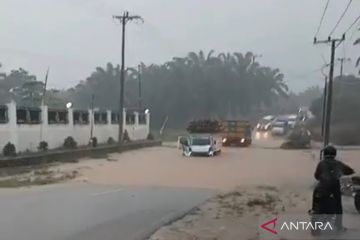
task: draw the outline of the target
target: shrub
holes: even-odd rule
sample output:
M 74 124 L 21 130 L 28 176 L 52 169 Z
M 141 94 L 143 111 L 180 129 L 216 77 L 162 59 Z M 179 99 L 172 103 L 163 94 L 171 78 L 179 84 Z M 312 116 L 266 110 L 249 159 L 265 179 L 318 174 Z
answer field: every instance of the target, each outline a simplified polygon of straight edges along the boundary
M 287 138 L 287 142 L 286 140 L 281 146 L 281 148 L 286 149 L 305 149 L 310 147 L 311 139 L 310 131 L 304 126 L 301 125 L 297 125 L 291 132 Z
M 68 136 L 64 141 L 63 147 L 69 149 L 75 149 L 77 146 L 77 142 L 72 138 L 74 137 Z
M 16 150 L 15 145 L 9 142 L 4 146 L 3 151 L 3 155 L 6 156 L 16 156 Z
M 123 134 L 123 141 L 126 142 L 130 142 L 131 141 L 128 133 L 126 129 Z
M 47 151 L 48 149 L 48 143 L 46 141 L 42 141 L 39 143 L 38 150 L 41 151 Z
M 115 142 L 113 138 L 111 137 L 109 137 L 107 141 L 108 144 L 114 144 Z
M 152 133 L 149 133 L 147 136 L 147 140 L 154 140 L 154 137 Z

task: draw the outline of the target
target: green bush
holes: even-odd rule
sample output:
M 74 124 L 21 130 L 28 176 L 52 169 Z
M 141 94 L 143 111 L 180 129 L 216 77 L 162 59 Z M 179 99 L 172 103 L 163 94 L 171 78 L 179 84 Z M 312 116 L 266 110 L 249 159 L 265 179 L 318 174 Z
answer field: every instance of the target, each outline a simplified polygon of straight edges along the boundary
M 16 149 L 15 145 L 9 142 L 4 146 L 3 151 L 3 155 L 9 157 L 16 156 Z
M 281 146 L 281 148 L 288 149 L 305 149 L 310 147 L 311 139 L 310 131 L 304 126 L 302 125 L 297 125 L 290 133 L 286 140 Z
M 154 140 L 155 139 L 152 133 L 149 133 L 147 136 L 147 140 Z
M 107 144 L 114 144 L 115 142 L 115 140 L 111 137 L 109 137 L 107 141 Z
M 73 149 L 77 148 L 77 142 L 72 138 L 74 137 L 68 136 L 64 141 L 63 147 L 67 149 Z
M 47 151 L 48 149 L 48 143 L 46 141 L 42 141 L 39 143 L 38 150 L 41 151 Z
M 126 142 L 130 142 L 131 140 L 127 131 L 126 129 L 123 134 L 123 141 Z

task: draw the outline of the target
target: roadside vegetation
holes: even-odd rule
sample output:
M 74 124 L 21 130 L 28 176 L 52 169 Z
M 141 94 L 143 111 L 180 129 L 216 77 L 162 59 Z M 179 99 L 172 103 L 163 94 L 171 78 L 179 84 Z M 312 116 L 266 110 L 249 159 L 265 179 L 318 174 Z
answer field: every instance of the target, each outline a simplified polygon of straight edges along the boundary
M 356 145 L 360 144 L 360 136 L 358 133 L 360 130 L 360 94 L 359 96 L 360 88 L 360 78 L 352 75 L 339 77 L 334 78 L 333 106 L 331 128 L 331 141 L 336 144 L 341 145 Z M 321 140 L 321 125 L 322 113 L 323 95 L 311 103 L 311 110 L 316 117 L 309 125 L 313 133 L 314 138 L 317 140 Z
M 48 165 L 35 166 L 31 166 L 8 168 L 4 168 L 0 169 L 0 188 L 9 188 L 26 187 L 36 185 L 44 185 L 62 182 L 76 178 L 78 175 L 78 170 L 68 170 L 56 169 L 57 164 L 46 164 Z

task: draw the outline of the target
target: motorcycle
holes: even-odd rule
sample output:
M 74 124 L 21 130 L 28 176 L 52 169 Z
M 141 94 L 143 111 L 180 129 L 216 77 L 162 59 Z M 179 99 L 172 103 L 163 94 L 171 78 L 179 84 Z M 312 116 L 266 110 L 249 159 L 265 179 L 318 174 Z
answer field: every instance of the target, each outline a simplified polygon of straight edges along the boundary
M 341 190 L 343 195 L 346 196 L 353 197 L 354 199 L 354 204 L 356 209 L 360 214 L 360 176 L 354 176 L 350 177 L 343 177 L 341 180 Z
M 360 214 L 360 176 L 353 176 L 351 177 L 342 177 L 340 180 L 341 192 L 343 196 L 348 196 L 354 198 L 354 204 L 356 209 Z M 320 190 L 317 186 L 314 190 L 313 205 L 312 209 L 308 212 L 311 217 L 311 222 L 325 222 L 336 223 L 337 219 L 337 214 L 332 214 L 322 215 L 322 211 L 321 201 L 318 197 L 325 193 Z M 332 205 L 334 200 L 332 194 L 331 196 L 326 197 L 327 205 L 330 206 Z M 311 232 L 313 236 L 317 236 L 321 234 L 321 231 L 317 230 L 312 230 Z

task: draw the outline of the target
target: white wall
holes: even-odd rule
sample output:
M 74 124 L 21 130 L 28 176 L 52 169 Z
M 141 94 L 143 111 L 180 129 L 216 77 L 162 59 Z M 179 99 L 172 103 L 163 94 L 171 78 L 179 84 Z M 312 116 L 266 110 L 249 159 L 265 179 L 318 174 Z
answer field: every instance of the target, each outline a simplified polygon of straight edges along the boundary
M 17 124 L 16 115 L 16 104 L 13 102 L 7 104 L 8 110 L 8 123 L 4 124 L 0 124 L 0 146 L 1 150 L 8 142 L 15 144 L 17 151 L 24 151 L 28 150 L 32 151 L 36 151 L 40 141 L 47 141 L 50 149 L 60 147 L 62 146 L 65 138 L 69 136 L 73 137 L 79 146 L 88 144 L 90 137 L 91 123 L 84 125 L 73 124 L 73 109 L 68 109 L 68 124 L 48 124 L 48 120 L 47 116 L 48 110 L 47 106 L 41 107 L 42 111 L 41 113 L 42 123 L 40 124 Z M 118 139 L 118 124 L 111 124 L 111 112 L 107 110 L 107 124 L 93 124 L 93 137 L 97 137 L 98 143 L 106 143 L 111 136 L 116 142 Z M 131 140 L 141 140 L 146 139 L 150 131 L 150 117 L 149 112 L 146 116 L 147 121 L 145 125 L 139 125 L 138 120 L 138 113 L 135 111 L 136 120 L 134 125 L 127 125 L 125 120 L 126 118 L 126 112 L 124 109 L 124 123 L 123 127 L 128 133 Z M 94 118 L 92 113 L 89 109 L 90 122 L 94 122 Z

